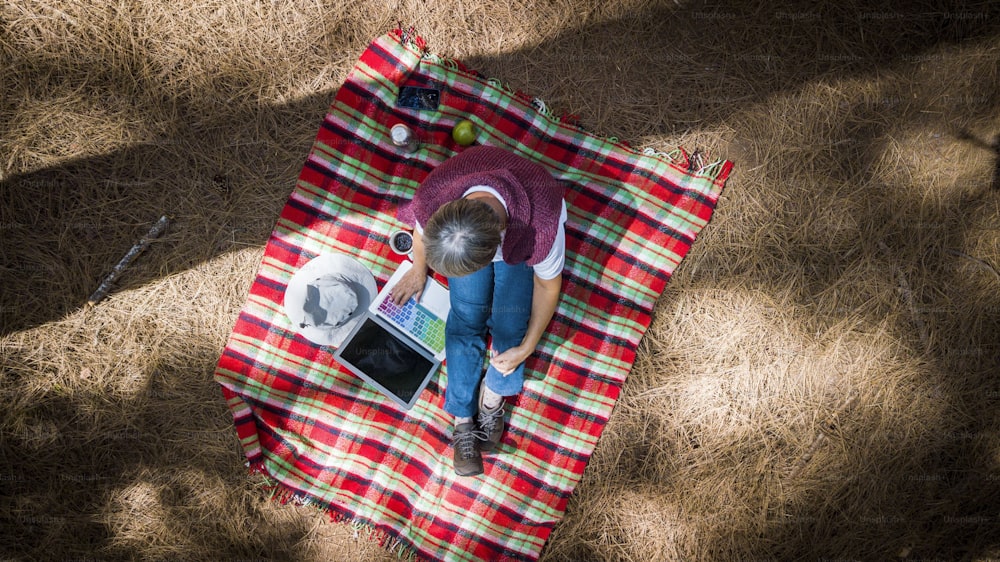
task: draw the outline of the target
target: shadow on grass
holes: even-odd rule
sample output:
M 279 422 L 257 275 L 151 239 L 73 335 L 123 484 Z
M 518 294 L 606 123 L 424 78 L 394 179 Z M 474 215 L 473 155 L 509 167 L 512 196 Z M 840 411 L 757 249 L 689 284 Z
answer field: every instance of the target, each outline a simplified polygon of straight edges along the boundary
M 162 214 L 174 215 L 173 226 L 122 279 L 120 287 L 135 287 L 186 269 L 233 249 L 264 244 L 310 146 L 329 96 L 316 96 L 285 105 L 262 108 L 274 128 L 260 127 L 260 115 L 248 109 L 224 110 L 206 123 L 200 110 L 179 106 L 175 131 L 165 139 L 6 178 L 0 184 L 3 274 L 0 298 L 0 336 L 58 319 L 80 306 L 125 251 Z M 628 135 L 671 134 L 711 127 L 728 115 L 820 77 L 865 77 L 891 65 L 918 60 L 938 46 L 997 36 L 996 5 L 929 3 L 904 11 L 892 4 L 866 4 L 863 12 L 844 4 L 821 6 L 805 2 L 773 8 L 768 4 L 720 2 L 707 9 L 654 8 L 617 20 L 575 28 L 523 50 L 463 61 L 487 75 L 515 80 L 525 70 L 532 73 L 525 87 L 557 106 L 598 108 L 605 116 L 598 129 Z M 934 226 L 899 224 L 898 217 L 926 217 L 916 202 L 890 193 L 872 195 L 874 212 L 860 215 L 859 223 L 879 226 L 892 255 L 880 254 L 874 240 L 858 242 L 864 257 L 882 262 L 884 276 L 902 270 L 913 290 L 927 299 L 921 316 L 937 333 L 962 333 L 961 347 L 929 346 L 918 351 L 948 390 L 940 398 L 965 414 L 963 430 L 929 441 L 930 447 L 872 459 L 876 473 L 845 476 L 842 485 L 820 485 L 795 522 L 767 527 L 766 533 L 719 539 L 718 552 L 780 559 L 863 558 L 897 552 L 865 552 L 872 542 L 851 541 L 851 535 L 900 537 L 894 545 L 909 544 L 913 556 L 964 559 L 1000 548 L 997 513 L 1000 479 L 985 438 L 997 427 L 995 378 L 998 298 L 970 280 L 965 260 L 946 250 L 963 247 L 968 216 L 985 211 L 990 195 L 952 201 L 935 211 Z M 123 557 L 144 556 L 149 546 L 114 543 L 116 525 L 148 525 L 160 538 L 185 539 L 186 524 L 201 525 L 203 550 L 257 558 L 264 551 L 295 555 L 294 544 L 307 530 L 297 527 L 265 530 L 249 545 L 245 537 L 201 519 L 232 506 L 199 506 L 199 489 L 167 475 L 193 472 L 192 481 L 236 483 L 232 447 L 207 447 L 199 436 L 208 427 L 222 431 L 230 443 L 231 418 L 221 402 L 198 414 L 220 417 L 211 423 L 194 416 L 186 427 L 165 427 L 162 420 L 178 418 L 165 410 L 188 398 L 197 403 L 218 391 L 210 381 L 186 396 L 131 398 L 48 395 L 30 410 L 37 429 L 3 439 L 0 475 L 4 475 L 5 550 L 47 558 L 46 541 L 55 534 L 79 536 L 79 548 L 65 556 L 105 551 Z M 804 250 L 794 256 L 817 272 L 817 292 L 829 287 L 848 264 L 829 248 L 824 255 Z M 933 307 L 934 294 L 979 303 L 978 313 L 960 318 Z M 851 171 L 883 131 L 877 128 L 865 132 L 843 157 Z M 129 501 L 140 507 L 147 501 L 171 523 L 129 521 Z M 57 505 L 41 488 L 54 482 L 65 494 Z M 253 520 L 253 506 L 237 505 L 238 516 Z M 916 325 L 900 325 L 900 332 L 920 340 Z M 853 495 L 862 489 L 880 491 L 859 503 Z M 635 473 L 630 480 L 654 487 L 660 484 Z M 905 473 L 893 468 L 903 456 L 912 459 Z M 577 553 L 585 560 L 597 556 L 582 544 Z M 945 12 L 975 17 L 937 17 Z M 825 203 L 844 205 L 831 195 Z
M 996 135 L 991 143 L 976 136 L 967 130 L 963 129 L 955 136 L 960 140 L 966 141 L 977 147 L 991 152 L 996 156 L 993 174 L 990 186 L 993 191 L 1000 191 L 1000 134 Z
M 286 105 L 261 106 L 247 99 L 238 104 L 184 97 L 167 101 L 171 122 L 163 139 L 92 157 L 78 159 L 0 180 L 0 230 L 3 234 L 0 307 L 0 335 L 52 321 L 79 307 L 123 255 L 163 213 L 175 218 L 167 234 L 122 276 L 118 287 L 135 287 L 193 266 L 233 248 L 263 245 L 297 176 L 331 96 L 304 97 Z M 866 5 L 864 12 L 847 5 L 818 6 L 807 2 L 776 7 L 722 1 L 695 9 L 655 8 L 620 19 L 570 29 L 556 37 L 514 52 L 468 59 L 465 63 L 489 76 L 516 77 L 530 70 L 531 90 L 559 108 L 593 107 L 608 116 L 601 127 L 620 135 L 668 134 L 710 126 L 733 112 L 818 77 L 862 75 L 898 62 L 916 60 L 933 47 L 985 37 L 996 31 L 997 6 L 958 9 L 945 2 L 930 2 L 903 10 L 889 3 Z M 107 89 L 120 88 L 119 77 L 109 73 Z M 164 101 L 139 100 L 140 107 Z M 147 96 L 162 96 L 164 92 L 143 92 Z
M 59 319 L 80 308 L 124 254 L 165 214 L 172 218 L 169 228 L 121 276 L 111 292 L 136 287 L 195 266 L 225 252 L 264 245 L 294 184 L 332 95 L 326 94 L 303 98 L 283 106 L 265 107 L 255 114 L 243 103 L 243 110 L 206 120 L 200 113 L 205 109 L 178 103 L 174 135 L 97 156 L 76 159 L 28 173 L 10 176 L 0 181 L 0 232 L 4 240 L 0 256 L 0 280 L 5 288 L 0 296 L 0 336 Z
M 256 478 L 248 475 L 242 464 L 233 460 L 242 456 L 233 434 L 231 416 L 222 400 L 206 404 L 205 396 L 219 393 L 209 373 L 193 369 L 191 364 L 212 365 L 215 359 L 209 355 L 195 362 L 192 357 L 178 358 L 179 364 L 163 363 L 150 384 L 129 396 L 113 396 L 103 393 L 67 395 L 54 387 L 18 412 L 23 430 L 5 436 L 0 446 L 3 493 L 0 497 L 0 517 L 4 530 L 0 545 L 3 555 L 42 560 L 87 558 L 220 560 L 225 559 L 304 559 L 301 543 L 313 524 L 305 519 L 280 520 L 263 514 L 254 501 L 268 501 L 261 495 Z
M 1000 548 L 1000 522 L 996 508 L 1000 503 L 1000 465 L 996 457 L 1000 381 L 995 377 L 1000 358 L 1000 301 L 994 276 L 954 249 L 967 247 L 971 236 L 966 227 L 977 218 L 995 216 L 996 193 L 984 184 L 972 196 L 957 195 L 941 206 L 927 205 L 885 185 L 883 194 L 868 194 L 874 211 L 858 220 L 872 231 L 856 245 L 859 252 L 846 260 L 836 252 L 798 256 L 818 277 L 809 295 L 825 291 L 850 291 L 853 287 L 839 282 L 848 270 L 876 263 L 869 283 L 897 286 L 898 302 L 892 311 L 882 302 L 866 311 L 872 325 L 890 314 L 899 319 L 895 336 L 927 375 L 924 380 L 912 380 L 909 388 L 890 378 L 894 394 L 887 390 L 886 401 L 906 400 L 907 392 L 926 409 L 928 397 L 942 411 L 939 419 L 926 419 L 924 427 L 895 426 L 891 433 L 869 432 L 865 423 L 880 404 L 868 403 L 841 417 L 841 423 L 821 427 L 829 446 L 851 471 L 829 467 L 805 482 L 814 487 L 787 507 L 790 518 L 772 523 L 765 534 L 742 534 L 722 542 L 722 552 L 747 544 L 745 555 L 778 559 L 915 559 L 968 560 L 996 554 Z M 858 294 L 850 309 L 864 311 L 865 286 L 853 286 Z M 831 194 L 812 201 L 846 207 Z M 801 306 L 814 306 L 807 295 Z
M 580 113 L 585 127 L 593 125 L 598 132 L 632 140 L 650 134 L 673 134 L 710 128 L 735 113 L 765 101 L 775 94 L 794 90 L 818 78 L 874 77 L 879 70 L 902 64 L 938 60 L 937 49 L 996 36 L 1000 7 L 987 3 L 928 0 L 901 5 L 887 1 L 863 3 L 819 3 L 800 0 L 779 5 L 724 0 L 687 7 L 669 3 L 638 11 L 622 18 L 574 27 L 554 37 L 511 52 L 470 58 L 463 62 L 490 77 L 499 77 L 514 86 L 530 83 L 530 91 L 554 107 Z
M 941 406 L 941 418 L 924 428 L 900 428 L 898 434 L 866 435 L 863 422 L 825 428 L 829 435 L 865 473 L 840 474 L 840 481 L 819 483 L 813 494 L 799 502 L 796 523 L 778 527 L 759 543 L 779 559 L 840 558 L 882 558 L 968 560 L 1000 552 L 1000 467 L 996 455 L 1000 381 L 995 377 L 1000 363 L 1000 279 L 990 264 L 961 251 L 971 247 L 990 248 L 978 241 L 996 237 L 996 171 L 1000 158 L 995 146 L 978 140 L 973 143 L 994 153 L 992 178 L 953 184 L 938 185 L 909 177 L 911 162 L 901 161 L 895 173 L 878 175 L 881 153 L 894 150 L 887 139 L 931 144 L 914 150 L 932 155 L 935 136 L 945 147 L 956 122 L 992 123 L 997 107 L 996 89 L 983 89 L 983 103 L 954 107 L 944 113 L 900 106 L 887 111 L 864 105 L 850 109 L 840 135 L 855 140 L 857 145 L 831 166 L 829 190 L 807 196 L 801 216 L 809 216 L 812 208 L 839 208 L 857 218 L 857 242 L 840 247 L 828 247 L 798 256 L 816 275 L 803 307 L 811 294 L 859 292 L 844 298 L 851 311 L 862 311 L 873 324 L 897 311 L 896 339 L 922 367 L 928 378 L 900 391 L 913 391 L 913 399 L 926 398 L 925 389 L 931 387 L 930 398 Z M 896 287 L 897 306 L 866 306 L 865 287 L 881 284 Z M 877 263 L 865 285 L 842 283 L 849 269 L 858 269 Z M 788 228 L 794 246 L 816 248 L 819 235 L 796 240 L 796 228 Z M 889 98 L 901 99 L 907 89 L 890 86 Z M 851 183 L 867 186 L 863 192 L 839 189 Z M 931 165 L 953 166 L 942 153 Z M 971 137 L 967 131 L 954 135 L 959 139 Z M 745 537 L 749 545 L 761 537 Z
M 963 560 L 1000 553 L 1000 469 L 995 450 L 1000 381 L 995 377 L 1000 359 L 1000 298 L 994 279 L 960 251 L 976 236 L 972 225 L 996 215 L 999 157 L 990 184 L 957 186 L 938 204 L 923 202 L 920 185 L 845 192 L 861 201 L 822 191 L 800 202 L 801 188 L 789 190 L 791 202 L 780 220 L 791 227 L 772 229 L 780 248 L 757 248 L 758 253 L 776 252 L 772 262 L 809 273 L 801 307 L 815 309 L 817 295 L 835 290 L 862 292 L 862 288 L 841 283 L 850 268 L 877 264 L 869 280 L 887 279 L 894 286 L 906 280 L 895 308 L 907 311 L 896 336 L 927 369 L 947 417 L 900 449 L 889 435 L 873 437 L 878 450 L 867 450 L 863 444 L 873 438 L 836 427 L 824 429 L 857 465 L 872 467 L 867 474 L 833 474 L 789 507 L 795 517 L 767 522 L 763 530 L 728 529 L 710 541 L 712 559 L 801 560 L 894 558 Z M 671 7 L 637 12 L 628 18 L 579 27 L 511 53 L 464 60 L 487 76 L 517 76 L 520 69 L 546 70 L 530 76 L 531 91 L 556 106 L 598 106 L 603 115 L 594 128 L 629 138 L 649 134 L 676 134 L 711 127 L 726 116 L 818 79 L 878 78 L 879 71 L 945 59 L 936 49 L 998 36 L 998 5 L 927 2 L 906 9 L 890 3 L 821 5 L 802 2 L 777 7 L 719 2 L 686 11 Z M 884 116 L 950 131 L 955 121 L 986 121 L 996 113 L 997 87 L 984 84 L 976 102 L 935 117 L 908 114 L 903 97 L 895 97 L 897 107 L 851 107 L 842 126 L 843 147 L 826 146 L 835 158 L 814 167 L 839 187 L 852 182 L 876 184 L 874 158 L 889 133 Z M 804 236 L 796 223 L 818 208 L 830 208 L 857 221 L 856 237 L 843 247 L 826 246 L 822 236 Z M 574 546 L 563 544 L 551 559 L 600 560 L 608 551 L 590 546 L 615 531 L 603 527 Z M 641 463 L 622 462 L 615 477 L 631 490 L 666 488 L 669 483 L 651 478 Z M 630 449 L 618 453 L 622 459 L 645 458 L 655 436 L 639 435 Z M 861 294 L 856 304 L 830 323 L 859 312 L 875 323 L 891 311 L 867 308 Z M 789 279 L 778 269 L 755 278 L 763 290 L 780 288 Z M 996 145 L 967 135 L 962 138 L 997 154 Z M 793 155 L 786 167 L 803 166 L 808 155 Z M 916 300 L 908 305 L 904 291 Z M 781 192 L 785 186 L 765 186 Z

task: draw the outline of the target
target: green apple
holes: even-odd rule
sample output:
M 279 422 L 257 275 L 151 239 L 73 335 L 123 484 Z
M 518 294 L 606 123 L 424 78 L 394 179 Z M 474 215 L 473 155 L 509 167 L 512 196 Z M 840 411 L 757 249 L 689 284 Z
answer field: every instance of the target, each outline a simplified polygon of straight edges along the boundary
M 471 145 L 476 140 L 476 131 L 475 126 L 470 120 L 460 120 L 454 127 L 452 133 L 452 137 L 455 142 L 460 145 L 465 146 Z

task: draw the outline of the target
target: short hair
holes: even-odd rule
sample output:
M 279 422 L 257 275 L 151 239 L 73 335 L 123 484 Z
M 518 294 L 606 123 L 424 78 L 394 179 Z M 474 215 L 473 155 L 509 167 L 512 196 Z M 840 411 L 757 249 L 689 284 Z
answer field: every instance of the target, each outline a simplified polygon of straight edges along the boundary
M 501 222 L 495 211 L 485 202 L 474 199 L 461 198 L 450 202 L 440 207 L 430 218 L 424 228 L 422 236 L 427 264 L 436 271 L 447 277 L 461 277 L 476 272 L 490 263 L 493 259 L 501 242 Z

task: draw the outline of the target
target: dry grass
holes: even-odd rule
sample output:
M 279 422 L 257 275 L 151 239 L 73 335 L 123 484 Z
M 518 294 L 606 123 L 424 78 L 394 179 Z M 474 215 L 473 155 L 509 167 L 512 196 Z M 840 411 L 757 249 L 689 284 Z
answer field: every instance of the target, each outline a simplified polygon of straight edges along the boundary
M 296 177 L 329 99 L 369 40 L 401 21 L 414 24 L 433 47 L 583 118 L 590 129 L 650 147 L 701 146 L 738 164 L 716 215 L 662 297 L 633 373 L 565 518 L 546 546 L 545 560 L 984 559 L 1000 557 L 1000 188 L 999 12 L 987 2 L 880 4 L 661 3 L 641 1 L 398 2 L 92 2 L 11 0 L 0 7 L 0 365 L 0 489 L 0 556 L 12 558 L 389 560 L 395 558 L 350 526 L 328 524 L 313 510 L 270 503 L 244 469 L 231 418 L 210 375 L 246 295 L 271 227 Z M 118 290 L 93 310 L 80 306 L 123 252 L 164 212 L 175 217 L 171 229 L 124 276 Z

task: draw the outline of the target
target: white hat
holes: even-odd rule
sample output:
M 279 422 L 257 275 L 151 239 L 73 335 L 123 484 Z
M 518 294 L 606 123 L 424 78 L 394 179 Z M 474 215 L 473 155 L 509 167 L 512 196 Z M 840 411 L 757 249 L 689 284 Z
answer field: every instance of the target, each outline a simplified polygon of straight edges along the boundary
M 377 294 L 377 289 L 374 277 L 367 267 L 348 255 L 339 253 L 317 256 L 302 266 L 292 277 L 285 291 L 284 302 L 285 311 L 295 330 L 311 342 L 321 345 L 338 346 L 362 318 L 366 310 Z

